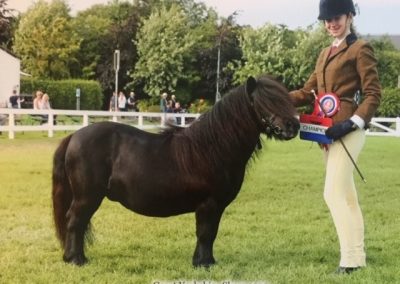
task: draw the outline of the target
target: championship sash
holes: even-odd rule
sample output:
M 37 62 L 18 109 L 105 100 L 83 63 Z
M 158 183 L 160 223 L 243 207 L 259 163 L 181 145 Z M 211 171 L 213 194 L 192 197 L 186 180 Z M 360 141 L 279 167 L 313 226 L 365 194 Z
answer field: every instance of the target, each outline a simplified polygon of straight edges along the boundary
M 340 102 L 336 94 L 330 93 L 325 93 L 315 97 L 314 110 L 311 115 L 305 114 L 300 115 L 300 139 L 312 141 L 317 142 L 323 144 L 331 144 L 334 140 L 326 137 L 325 133 L 326 129 L 327 129 L 333 125 L 333 121 L 330 117 L 334 115 L 339 109 Z
M 326 136 L 325 133 L 326 129 L 333 125 L 332 119 L 319 116 L 303 114 L 300 117 L 300 139 L 313 141 L 324 144 L 330 144 L 334 141 Z

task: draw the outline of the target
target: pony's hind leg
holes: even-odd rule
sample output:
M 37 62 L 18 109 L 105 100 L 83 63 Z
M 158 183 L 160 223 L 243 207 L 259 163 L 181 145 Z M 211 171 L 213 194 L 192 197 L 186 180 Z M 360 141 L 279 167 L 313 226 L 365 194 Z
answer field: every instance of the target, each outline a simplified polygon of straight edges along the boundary
M 73 263 L 79 266 L 85 264 L 87 260 L 84 254 L 84 244 L 85 234 L 88 229 L 89 224 L 91 218 L 100 205 L 103 198 L 98 198 L 95 200 L 73 200 L 70 208 L 67 214 L 68 223 L 67 224 L 67 229 L 65 245 L 64 250 L 64 254 L 63 258 L 65 262 Z
M 192 261 L 193 265 L 197 267 L 200 266 L 208 267 L 216 263 L 213 254 L 213 244 L 217 234 L 220 221 L 224 208 L 221 209 L 214 200 L 209 199 L 208 201 L 200 205 L 197 209 L 195 213 L 196 219 L 196 230 L 197 242 L 195 250 Z

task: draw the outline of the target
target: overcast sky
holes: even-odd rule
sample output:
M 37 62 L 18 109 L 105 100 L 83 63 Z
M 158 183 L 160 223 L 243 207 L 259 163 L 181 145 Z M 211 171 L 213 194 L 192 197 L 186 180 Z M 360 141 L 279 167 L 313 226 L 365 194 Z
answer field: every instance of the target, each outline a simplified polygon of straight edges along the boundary
M 274 24 L 284 24 L 293 29 L 299 27 L 307 27 L 317 21 L 319 0 L 202 0 L 196 2 L 205 2 L 207 6 L 214 7 L 221 16 L 227 16 L 236 11 L 240 12 L 237 18 L 238 23 L 244 25 L 250 25 L 254 27 L 259 27 L 268 22 Z M 383 34 L 400 35 L 400 0 L 354 0 L 360 6 L 360 14 L 355 17 L 355 25 L 358 31 L 362 34 Z M 73 12 L 86 9 L 94 4 L 102 3 L 106 4 L 109 0 L 67 0 Z M 33 0 L 8 0 L 8 7 L 23 12 L 35 1 Z

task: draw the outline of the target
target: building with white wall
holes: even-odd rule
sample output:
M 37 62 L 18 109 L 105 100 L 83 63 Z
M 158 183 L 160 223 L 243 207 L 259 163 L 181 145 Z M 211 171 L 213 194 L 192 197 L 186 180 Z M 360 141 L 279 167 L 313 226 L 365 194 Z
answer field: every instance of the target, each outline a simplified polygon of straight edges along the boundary
M 0 46 L 0 107 L 6 107 L 13 90 L 17 90 L 18 95 L 19 94 L 20 88 L 20 59 L 19 59 L 2 48 Z

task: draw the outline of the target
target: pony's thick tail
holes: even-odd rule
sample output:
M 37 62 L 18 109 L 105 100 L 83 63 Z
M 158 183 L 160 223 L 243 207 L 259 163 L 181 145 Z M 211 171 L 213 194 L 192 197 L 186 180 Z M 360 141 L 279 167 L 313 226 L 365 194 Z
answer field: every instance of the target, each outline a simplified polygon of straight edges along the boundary
M 58 147 L 55 152 L 53 160 L 53 166 L 52 179 L 53 187 L 52 191 L 53 211 L 56 233 L 57 236 L 63 248 L 65 247 L 66 236 L 67 228 L 67 211 L 68 211 L 72 201 L 72 193 L 69 181 L 68 180 L 65 169 L 65 156 L 67 148 L 71 139 L 72 135 L 70 135 L 63 139 Z

